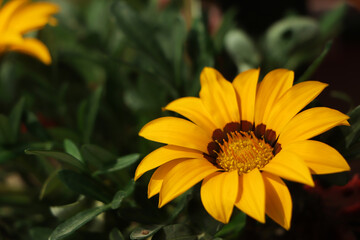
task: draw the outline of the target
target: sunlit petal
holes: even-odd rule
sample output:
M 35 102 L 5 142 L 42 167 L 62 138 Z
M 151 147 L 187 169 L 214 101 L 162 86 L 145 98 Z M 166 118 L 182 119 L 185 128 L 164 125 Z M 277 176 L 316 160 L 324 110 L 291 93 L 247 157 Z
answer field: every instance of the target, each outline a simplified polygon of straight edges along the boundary
M 289 151 L 295 154 L 304 160 L 305 164 L 310 168 L 313 173 L 318 174 L 326 174 L 347 171 L 351 170 L 348 164 L 341 154 L 336 150 L 328 145 L 321 142 L 316 141 L 312 140 L 306 140 L 304 141 L 295 142 L 285 146 L 283 150 Z
M 284 128 L 283 132 L 280 135 L 278 141 L 283 146 L 290 143 L 303 140 L 309 139 L 322 133 L 338 125 L 344 124 L 348 124 L 346 120 L 350 117 L 336 110 L 324 107 L 317 107 L 315 108 L 311 108 L 299 113 L 293 118 L 289 122 Z
M 281 150 L 262 170 L 281 177 L 285 179 L 297 182 L 306 184 L 310 186 L 315 186 L 309 170 L 305 163 L 300 157 L 293 153 L 285 150 Z
M 177 159 L 166 163 L 157 169 L 153 174 L 150 180 L 148 187 L 148 198 L 150 198 L 155 195 L 159 193 L 163 182 L 163 180 L 168 172 L 175 166 L 182 161 L 184 161 L 184 159 Z
M 203 155 L 203 153 L 199 151 L 191 149 L 176 146 L 172 145 L 169 145 L 162 147 L 155 150 L 146 156 L 141 162 L 138 166 L 135 173 L 135 177 L 134 179 L 136 180 L 142 175 L 146 172 L 157 167 L 175 159 L 182 158 L 201 158 Z
M 241 73 L 234 79 L 233 84 L 237 94 L 238 101 L 239 107 L 239 111 L 241 114 L 241 120 L 247 121 L 253 124 L 254 120 L 255 102 L 256 95 L 256 91 L 260 70 L 261 69 L 252 69 Z
M 203 102 L 205 108 L 212 117 L 213 120 L 217 127 L 218 128 L 223 128 L 227 123 L 232 122 L 240 122 L 240 117 L 236 94 L 234 89 L 231 83 L 225 79 L 219 72 L 212 68 L 205 67 L 202 72 L 200 77 L 201 85 L 200 97 Z
M 51 57 L 49 51 L 45 45 L 40 41 L 36 39 L 31 38 L 27 38 L 20 44 L 13 44 L 9 46 L 9 50 L 11 51 L 15 51 L 24 53 L 32 56 L 38 59 L 44 63 L 45 64 L 51 64 Z
M 206 177 L 215 172 L 219 170 L 212 164 L 204 159 L 188 159 L 190 160 L 185 160 L 179 163 L 168 172 L 165 177 L 160 191 L 159 207 L 161 207 L 178 196 L 183 193 L 194 185 L 202 180 Z
M 15 1 L 10 1 L 5 4 L 0 10 L 0 33 L 2 33 L 8 26 L 9 22 L 10 22 L 12 17 L 16 12 L 19 9 L 23 6 L 29 1 L 27 0 L 17 0 Z
M 280 98 L 287 90 L 291 88 L 293 83 L 294 75 L 293 71 L 291 71 L 284 69 L 277 69 L 272 71 L 267 74 L 259 85 L 257 92 L 255 106 L 255 125 L 258 125 L 262 123 L 265 124 L 267 123 L 267 120 L 272 110 L 274 104 L 276 100 Z
M 201 189 L 201 199 L 204 206 L 208 213 L 217 220 L 224 223 L 228 223 L 231 216 L 236 198 L 238 194 L 238 181 L 239 176 L 236 170 L 231 172 L 217 172 L 212 174 L 205 178 L 202 184 Z
M 154 120 L 150 122 L 143 127 L 139 133 L 139 135 L 145 138 L 150 140 L 167 144 L 185 147 L 202 151 L 203 152 L 207 152 L 207 147 L 208 143 L 212 141 L 210 133 L 206 132 L 198 126 L 191 122 L 183 119 L 172 117 L 163 117 Z
M 252 217 L 258 221 L 264 223 L 265 221 L 265 189 L 263 179 L 259 169 L 255 169 L 250 172 L 242 175 L 241 175 L 239 179 L 239 191 L 237 199 L 235 203 L 236 207 L 237 207 L 248 215 Z
M 327 85 L 323 83 L 315 81 L 307 81 L 295 85 L 284 94 L 274 105 L 268 120 L 266 124 L 267 128 L 274 130 L 277 134 L 281 134 L 283 129 L 288 122 L 292 118 L 302 109 L 320 94 Z
M 283 227 L 288 230 L 290 227 L 291 218 L 292 214 L 292 201 L 291 196 L 287 187 L 283 181 L 279 177 L 269 173 L 263 172 L 262 174 L 265 186 L 266 198 L 266 214 L 276 222 Z
M 211 116 L 204 107 L 202 102 L 200 98 L 190 97 L 185 97 L 176 100 L 168 104 L 165 108 L 165 110 L 170 110 L 178 113 L 182 115 L 190 120 L 206 131 L 211 132 L 212 132 L 217 128 L 216 125 L 211 121 L 212 117 Z
M 46 2 L 40 2 L 36 3 L 28 4 L 18 9 L 18 10 L 15 16 L 13 16 L 9 22 L 8 28 L 12 30 L 23 34 L 43 27 L 45 25 L 50 21 L 51 16 L 59 11 L 59 7 L 54 4 Z

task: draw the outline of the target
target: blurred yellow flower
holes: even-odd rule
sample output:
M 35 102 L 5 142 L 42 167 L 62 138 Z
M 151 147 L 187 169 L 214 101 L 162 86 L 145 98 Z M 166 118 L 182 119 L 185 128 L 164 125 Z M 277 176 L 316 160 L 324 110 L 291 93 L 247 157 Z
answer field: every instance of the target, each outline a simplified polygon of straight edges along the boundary
M 249 70 L 240 74 L 230 84 L 216 69 L 206 68 L 201 73 L 201 86 L 200 97 L 186 97 L 175 100 L 164 108 L 179 113 L 191 121 L 174 117 L 164 117 L 151 121 L 142 128 L 139 135 L 153 141 L 168 144 L 154 151 L 145 157 L 136 169 L 135 180 L 149 170 L 159 167 L 152 176 L 148 188 L 148 198 L 159 193 L 159 207 L 163 206 L 202 180 L 201 193 L 202 203 L 209 214 L 219 221 L 227 223 L 231 217 L 234 205 L 242 211 L 260 222 L 265 223 L 265 213 L 284 228 L 289 230 L 292 212 L 292 201 L 288 188 L 281 178 L 313 186 L 312 174 L 325 174 L 346 171 L 350 169 L 344 158 L 333 148 L 321 142 L 309 139 L 338 125 L 348 125 L 348 116 L 330 108 L 322 107 L 311 108 L 300 112 L 304 107 L 320 94 L 327 84 L 316 81 L 308 81 L 293 85 L 294 73 L 288 70 L 279 69 L 269 72 L 258 85 L 259 69 Z
M 38 40 L 33 38 L 24 38 L 23 35 L 29 32 L 43 28 L 47 24 L 56 24 L 56 20 L 52 15 L 59 11 L 59 7 L 53 3 L 41 2 L 32 3 L 28 0 L 11 0 L 3 5 L 0 9 L 0 55 L 7 51 L 18 51 L 32 56 L 47 64 L 51 64 L 51 56 L 46 46 Z M 0 7 L 3 1 L 0 0 Z

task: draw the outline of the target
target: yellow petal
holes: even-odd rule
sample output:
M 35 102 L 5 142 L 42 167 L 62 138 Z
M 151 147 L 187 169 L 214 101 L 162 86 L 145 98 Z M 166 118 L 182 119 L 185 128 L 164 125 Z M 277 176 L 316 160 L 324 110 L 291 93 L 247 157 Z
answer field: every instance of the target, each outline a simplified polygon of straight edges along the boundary
M 235 203 L 236 207 L 237 207 L 242 211 L 253 218 L 260 222 L 265 223 L 265 189 L 263 180 L 262 175 L 259 170 L 256 168 L 251 171 L 251 172 L 244 174 L 239 177 L 239 191 L 237 199 Z
M 257 84 L 259 76 L 260 70 L 258 69 L 252 69 L 241 73 L 234 79 L 233 84 L 237 94 L 239 107 L 239 111 L 241 114 L 241 120 L 247 121 L 253 124 L 254 120 L 255 102 Z
M 18 44 L 13 44 L 9 46 L 9 50 L 12 51 L 16 51 L 30 55 L 38 59 L 43 62 L 43 63 L 48 65 L 51 64 L 51 57 L 49 52 L 47 48 L 43 43 L 36 39 L 30 38 L 26 38 L 22 43 Z
M 217 128 L 223 128 L 227 123 L 232 122 L 240 122 L 240 116 L 238 107 L 236 94 L 234 89 L 231 83 L 226 80 L 219 72 L 212 68 L 205 67 L 201 73 L 200 79 L 201 85 L 200 97 L 203 102 L 204 106 L 216 124 Z
M 155 195 L 159 193 L 162 186 L 163 180 L 168 172 L 175 166 L 179 163 L 185 159 L 176 159 L 165 164 L 158 168 L 153 174 L 149 182 L 148 187 L 148 198 L 150 198 Z
M 217 128 L 215 124 L 212 122 L 210 114 L 206 111 L 200 98 L 190 97 L 185 97 L 176 100 L 168 104 L 165 108 L 166 110 L 170 110 L 178 113 L 182 115 L 187 118 L 206 131 L 211 133 Z
M 300 157 L 293 153 L 289 151 L 282 149 L 265 167 L 260 170 L 274 174 L 281 177 L 285 179 L 306 184 L 310 186 L 315 186 L 309 170 L 304 161 Z
M 238 181 L 239 176 L 237 171 L 233 171 L 231 172 L 217 172 L 212 174 L 205 178 L 202 184 L 201 189 L 201 199 L 204 206 L 208 213 L 214 218 L 219 221 L 223 223 L 228 223 L 231 216 L 236 198 L 238 194 Z
M 22 7 L 18 9 L 18 11 L 13 16 L 9 22 L 8 28 L 12 30 L 20 33 L 24 33 L 41 28 L 49 22 L 51 18 L 51 16 L 59 11 L 59 7 L 56 4 L 44 2 L 38 2 L 36 3 L 32 3 Z
M 303 159 L 307 166 L 311 169 L 313 173 L 318 174 L 326 174 L 347 171 L 351 170 L 346 161 L 340 153 L 336 150 L 328 145 L 321 142 L 316 141 L 312 140 L 307 140 L 303 141 L 295 142 L 285 146 L 283 150 L 289 151 L 297 155 L 302 159 Z
M 299 113 L 293 118 L 289 122 L 284 128 L 283 132 L 280 135 L 278 141 L 283 146 L 292 142 L 306 140 L 318 135 L 338 125 L 345 124 L 347 123 L 348 116 L 336 110 L 324 107 L 315 107 L 317 108 L 312 108 Z
M 10 1 L 5 4 L 0 10 L 0 32 L 3 32 L 8 26 L 10 19 L 11 21 L 12 16 L 16 14 L 16 11 L 29 1 L 27 0 L 18 0 L 14 1 Z
M 7 46 L 14 44 L 19 44 L 23 43 L 24 40 L 21 35 L 13 33 L 6 32 L 1 34 L 0 42 L 0 46 L 5 46 L 3 47 L 7 48 Z
M 185 160 L 179 163 L 168 172 L 165 177 L 160 191 L 159 203 L 159 207 L 161 207 L 178 196 L 209 175 L 219 170 L 212 164 L 206 160 L 202 158 L 203 159 L 193 159 Z
M 262 174 L 265 186 L 266 198 L 266 214 L 276 222 L 280 225 L 287 230 L 290 228 L 291 219 L 292 215 L 292 201 L 291 196 L 287 187 L 280 177 L 273 175 L 269 173 L 263 172 Z
M 268 129 L 274 130 L 277 134 L 281 134 L 282 131 L 286 124 L 302 109 L 315 98 L 320 94 L 327 85 L 323 83 L 315 81 L 307 81 L 295 85 L 285 93 L 275 104 L 272 110 L 268 120 L 266 124 Z
M 185 147 L 193 149 L 199 150 L 206 153 L 208 143 L 212 141 L 211 136 L 212 133 L 208 133 L 206 132 L 198 126 L 191 122 L 183 119 L 172 117 L 163 117 L 154 120 L 148 123 L 140 130 L 139 135 L 145 138 L 150 140 L 167 144 Z
M 293 83 L 294 75 L 293 71 L 291 71 L 284 69 L 277 69 L 270 72 L 265 76 L 263 80 L 259 85 L 256 97 L 255 108 L 255 124 L 256 126 L 262 123 L 266 123 L 269 115 L 271 111 L 276 100 L 280 98 L 288 89 L 290 89 Z
M 180 158 L 201 158 L 203 155 L 203 153 L 199 151 L 172 145 L 168 145 L 163 147 L 162 147 L 155 150 L 149 154 L 141 161 L 136 170 L 135 175 L 135 181 L 142 175 L 146 172 L 157 167 L 166 163 L 172 160 Z

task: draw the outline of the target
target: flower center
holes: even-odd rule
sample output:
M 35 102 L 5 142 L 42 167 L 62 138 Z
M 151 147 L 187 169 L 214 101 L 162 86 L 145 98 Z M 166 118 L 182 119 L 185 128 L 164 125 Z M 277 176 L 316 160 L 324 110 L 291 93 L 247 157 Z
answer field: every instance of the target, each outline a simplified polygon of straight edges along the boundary
M 253 132 L 248 133 L 244 132 L 231 132 L 228 136 L 228 140 L 223 142 L 223 144 L 219 144 L 221 150 L 217 154 L 216 163 L 222 168 L 226 171 L 238 170 L 239 175 L 249 172 L 255 168 L 259 169 L 265 166 L 274 156 L 273 152 L 273 148 L 262 139 L 259 140 L 254 134 Z

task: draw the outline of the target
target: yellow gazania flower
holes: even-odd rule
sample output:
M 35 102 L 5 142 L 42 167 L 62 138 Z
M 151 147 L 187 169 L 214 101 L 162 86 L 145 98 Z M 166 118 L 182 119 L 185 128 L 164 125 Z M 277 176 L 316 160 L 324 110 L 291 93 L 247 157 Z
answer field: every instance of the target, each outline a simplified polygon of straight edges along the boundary
M 32 38 L 24 38 L 23 35 L 29 32 L 43 28 L 47 23 L 56 24 L 56 19 L 51 16 L 59 11 L 59 7 L 52 3 L 40 2 L 32 3 L 27 0 L 11 0 L 2 7 L 0 9 L 0 55 L 7 51 L 18 51 L 32 56 L 39 59 L 41 61 L 46 64 L 51 64 L 51 59 L 50 54 L 46 46 L 39 40 Z M 0 7 L 2 3 L 2 0 L 0 0 Z
M 292 209 L 292 200 L 287 187 L 281 178 L 314 186 L 311 174 L 325 174 L 346 171 L 350 169 L 344 158 L 333 148 L 323 143 L 309 139 L 338 125 L 349 125 L 347 116 L 335 110 L 324 107 L 316 107 L 299 112 L 319 94 L 328 85 L 317 81 L 308 81 L 293 85 L 294 73 L 288 70 L 279 69 L 269 72 L 258 85 L 259 69 L 249 70 L 240 74 L 230 83 L 215 69 L 205 68 L 200 75 L 201 85 L 200 98 L 186 97 L 178 99 L 167 105 L 165 109 L 179 113 L 191 121 L 174 117 L 164 117 L 151 121 L 142 128 L 139 135 L 150 140 L 167 144 L 146 156 L 138 166 L 135 175 L 135 180 L 148 170 L 159 167 L 152 176 L 148 188 L 148 198 L 159 193 L 159 207 L 161 207 L 202 180 L 201 193 L 202 203 L 209 214 L 219 221 L 225 223 L 229 221 L 234 206 L 260 222 L 265 223 L 265 213 L 276 222 L 286 229 L 290 228 Z

